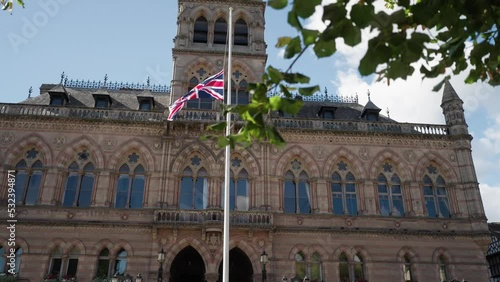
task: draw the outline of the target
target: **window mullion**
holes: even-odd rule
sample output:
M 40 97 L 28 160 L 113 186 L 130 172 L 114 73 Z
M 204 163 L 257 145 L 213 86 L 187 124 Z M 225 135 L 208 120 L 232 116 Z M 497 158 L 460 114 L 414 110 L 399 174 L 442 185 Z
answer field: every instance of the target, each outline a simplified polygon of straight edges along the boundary
M 126 207 L 129 208 L 130 208 L 131 196 L 133 184 L 134 178 L 134 174 L 130 173 L 129 174 L 129 181 L 128 185 L 127 198 Z

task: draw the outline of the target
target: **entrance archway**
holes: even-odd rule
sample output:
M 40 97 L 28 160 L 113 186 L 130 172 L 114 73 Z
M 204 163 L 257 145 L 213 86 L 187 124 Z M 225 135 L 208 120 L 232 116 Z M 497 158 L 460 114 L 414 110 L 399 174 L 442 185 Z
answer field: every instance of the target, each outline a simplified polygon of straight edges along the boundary
M 253 282 L 253 267 L 251 262 L 247 255 L 239 248 L 235 248 L 230 250 L 229 257 L 229 282 Z M 219 268 L 219 282 L 223 281 L 222 280 L 222 267 L 223 265 L 221 261 Z
M 200 255 L 193 247 L 190 246 L 183 249 L 175 258 L 172 263 L 170 270 L 170 282 L 204 282 L 205 271 L 205 267 L 203 259 Z

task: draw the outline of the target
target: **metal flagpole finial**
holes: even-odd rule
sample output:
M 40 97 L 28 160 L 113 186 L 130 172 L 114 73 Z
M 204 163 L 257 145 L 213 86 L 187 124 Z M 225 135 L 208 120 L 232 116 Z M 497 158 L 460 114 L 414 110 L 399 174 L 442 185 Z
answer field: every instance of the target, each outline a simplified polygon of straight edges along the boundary
M 33 91 L 33 89 L 31 86 L 29 89 L 28 98 L 31 98 L 31 95 Z
M 61 75 L 60 84 L 62 84 L 66 76 L 65 77 L 65 72 L 63 71 Z

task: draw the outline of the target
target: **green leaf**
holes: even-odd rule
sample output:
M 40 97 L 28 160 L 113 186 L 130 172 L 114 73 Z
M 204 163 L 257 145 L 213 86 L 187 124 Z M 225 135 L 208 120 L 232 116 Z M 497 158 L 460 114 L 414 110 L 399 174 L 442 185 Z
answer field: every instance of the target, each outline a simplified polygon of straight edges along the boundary
M 313 49 L 315 53 L 318 58 L 327 57 L 331 56 L 332 55 L 336 52 L 336 45 L 334 40 L 325 40 L 319 39 L 315 44 Z
M 280 71 L 276 69 L 271 66 L 269 66 L 267 70 L 269 74 L 270 78 L 272 82 L 277 84 L 283 80 L 283 76 Z
M 352 7 L 350 15 L 353 22 L 360 28 L 364 28 L 368 26 L 371 21 L 373 21 L 374 9 L 373 5 L 369 4 L 365 2 L 364 3 L 360 1 Z
M 330 4 L 324 7 L 324 9 L 322 19 L 323 21 L 327 21 L 336 22 L 346 18 L 347 12 L 346 8 L 339 2 L 340 3 L 336 3 Z
M 270 6 L 275 9 L 281 9 L 285 8 L 288 4 L 288 0 L 268 0 L 268 6 Z
M 316 6 L 318 6 L 321 4 L 321 0 L 294 0 L 294 5 L 293 9 L 297 14 L 300 17 L 306 19 L 304 18 L 309 18 L 315 11 Z
M 319 32 L 320 31 L 316 30 L 303 29 L 302 32 L 303 41 L 306 46 L 314 43 L 319 34 Z
M 286 46 L 292 39 L 292 38 L 287 36 L 285 37 L 280 37 L 279 36 L 278 41 L 275 47 L 280 48 Z
M 227 125 L 227 123 L 225 122 L 221 122 L 219 123 L 214 124 L 207 126 L 208 131 L 209 130 L 220 131 L 225 130 L 225 129 Z
M 316 86 L 309 87 L 305 87 L 299 88 L 299 93 L 304 96 L 310 96 L 314 94 L 315 93 L 320 91 L 320 89 L 318 85 L 314 85 Z
M 302 26 L 295 11 L 293 10 L 288 13 L 288 23 L 293 27 L 294 27 L 299 30 L 302 30 Z
M 296 36 L 298 37 L 293 38 L 288 44 L 285 50 L 284 58 L 289 59 L 291 58 L 302 51 L 301 40 L 300 42 L 300 37 Z
M 284 80 L 288 83 L 294 84 L 299 83 L 309 83 L 310 79 L 309 77 L 299 73 L 282 73 L 284 77 Z
M 343 30 L 343 36 L 345 44 L 349 46 L 354 46 L 358 45 L 361 41 L 361 31 L 357 26 L 353 26 L 352 23 L 346 23 L 346 24 Z

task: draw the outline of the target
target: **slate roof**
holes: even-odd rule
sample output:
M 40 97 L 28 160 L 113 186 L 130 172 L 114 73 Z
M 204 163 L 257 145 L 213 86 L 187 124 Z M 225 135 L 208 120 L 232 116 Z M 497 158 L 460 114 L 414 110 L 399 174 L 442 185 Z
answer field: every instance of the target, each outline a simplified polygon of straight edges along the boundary
M 82 88 L 64 87 L 59 84 L 43 84 L 40 88 L 40 95 L 21 102 L 23 104 L 49 105 L 50 101 L 50 97 L 49 92 L 59 92 L 66 91 L 68 98 L 68 102 L 65 107 L 83 107 L 94 108 L 95 104 L 94 95 L 108 95 L 111 99 L 111 104 L 110 109 L 137 110 L 139 109 L 138 97 L 154 97 L 154 107 L 152 111 L 159 112 L 164 112 L 168 107 L 170 100 L 170 95 L 166 93 L 153 92 L 149 90 L 123 89 L 118 90 L 99 88 Z M 335 109 L 335 120 L 343 120 L 354 121 L 363 120 L 362 115 L 364 109 L 368 108 L 381 110 L 370 101 L 364 106 L 357 103 L 350 103 L 323 101 L 304 101 L 304 105 L 301 111 L 293 118 L 304 119 L 321 119 L 320 112 L 322 108 L 326 108 Z M 379 119 L 380 122 L 395 122 L 395 121 L 380 114 Z

